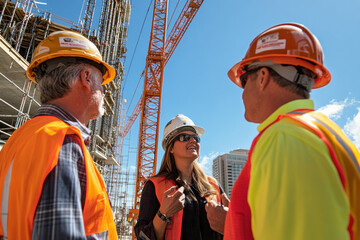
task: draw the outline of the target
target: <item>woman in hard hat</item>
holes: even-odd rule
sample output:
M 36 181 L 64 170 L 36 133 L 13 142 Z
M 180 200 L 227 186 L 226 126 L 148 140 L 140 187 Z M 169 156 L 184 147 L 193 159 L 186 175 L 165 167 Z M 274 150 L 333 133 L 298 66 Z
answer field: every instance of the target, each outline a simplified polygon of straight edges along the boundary
M 180 240 L 189 239 L 193 240 L 200 239 L 205 239 L 209 240 L 223 238 L 220 234 L 211 229 L 206 213 L 205 206 L 210 201 L 220 204 L 222 191 L 214 178 L 206 176 L 196 161 L 199 157 L 200 145 L 200 137 L 204 134 L 204 129 L 195 125 L 191 119 L 181 114 L 179 114 L 165 125 L 162 146 L 165 151 L 159 172 L 146 183 L 143 189 L 138 220 L 134 230 L 139 239 L 163 239 Z

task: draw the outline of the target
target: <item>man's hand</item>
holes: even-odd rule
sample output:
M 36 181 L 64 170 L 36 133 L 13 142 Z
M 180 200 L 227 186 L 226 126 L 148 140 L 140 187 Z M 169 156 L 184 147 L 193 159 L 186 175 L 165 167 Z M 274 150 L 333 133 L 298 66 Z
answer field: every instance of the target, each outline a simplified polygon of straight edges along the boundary
M 224 204 L 219 204 L 212 200 L 206 204 L 205 208 L 207 213 L 207 217 L 211 228 L 215 231 L 222 234 L 224 233 L 224 228 L 226 216 L 228 210 L 228 206 L 230 201 L 224 192 L 221 196 L 222 198 L 222 203 Z
M 159 209 L 162 214 L 166 215 L 166 217 L 170 217 L 179 211 L 184 208 L 185 199 L 184 188 L 183 186 L 178 189 L 175 185 L 164 192 L 163 198 L 161 204 L 160 209 Z

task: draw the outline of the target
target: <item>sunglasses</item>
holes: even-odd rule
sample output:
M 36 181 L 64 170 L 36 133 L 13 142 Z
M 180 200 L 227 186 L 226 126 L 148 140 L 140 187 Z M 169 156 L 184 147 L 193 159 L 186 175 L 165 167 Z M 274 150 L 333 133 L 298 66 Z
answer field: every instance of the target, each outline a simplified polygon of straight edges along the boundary
M 248 76 L 253 73 L 257 72 L 260 68 L 256 68 L 251 70 L 250 70 L 246 72 L 242 75 L 240 77 L 241 84 L 242 88 L 244 88 L 248 79 Z
M 200 143 L 200 138 L 199 136 L 195 134 L 195 135 L 184 134 L 180 134 L 174 138 L 174 141 L 187 142 L 191 139 L 189 138 L 193 138 L 197 143 Z

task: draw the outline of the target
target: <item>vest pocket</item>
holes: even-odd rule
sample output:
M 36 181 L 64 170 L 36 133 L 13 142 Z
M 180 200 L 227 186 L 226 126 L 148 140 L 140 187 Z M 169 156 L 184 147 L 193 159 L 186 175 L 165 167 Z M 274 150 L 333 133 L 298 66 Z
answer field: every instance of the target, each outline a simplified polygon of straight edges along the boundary
M 105 193 L 100 193 L 102 194 L 98 194 L 96 200 L 96 204 L 94 207 L 94 212 L 92 222 L 93 220 L 93 233 L 97 233 L 102 232 L 106 230 L 106 226 L 104 217 L 105 213 L 105 202 L 106 200 Z
M 109 223 L 106 218 L 107 203 L 107 199 L 105 191 L 95 195 L 92 199 L 88 199 L 88 205 L 85 204 L 84 221 L 84 223 L 86 235 L 91 235 L 100 233 L 109 230 L 109 226 L 108 225 Z

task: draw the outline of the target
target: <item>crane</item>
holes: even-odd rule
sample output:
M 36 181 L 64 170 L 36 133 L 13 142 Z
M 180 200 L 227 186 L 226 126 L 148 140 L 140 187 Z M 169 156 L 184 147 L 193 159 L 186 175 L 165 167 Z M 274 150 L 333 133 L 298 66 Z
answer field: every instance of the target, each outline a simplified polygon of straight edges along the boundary
M 192 20 L 195 16 L 200 7 L 204 0 L 188 0 L 178 18 L 172 29 L 166 42 L 165 53 L 165 59 L 164 68 L 172 55 L 180 41 L 183 35 L 184 35 Z M 125 126 L 123 133 L 122 131 L 122 136 L 125 137 L 131 128 L 133 124 L 137 118 L 142 109 L 142 105 L 143 95 L 141 95 L 132 113 L 128 119 Z M 142 77 L 146 71 L 144 70 L 141 75 Z
M 164 68 L 186 31 L 194 17 L 198 11 L 204 0 L 187 0 L 180 14 L 169 35 L 168 40 L 165 40 L 166 36 L 168 0 L 155 0 L 149 46 L 145 69 L 143 73 L 145 75 L 144 84 L 144 90 L 133 112 L 129 118 L 124 131 L 123 136 L 125 136 L 131 127 L 138 115 L 141 114 L 137 162 L 137 168 L 135 192 L 134 208 L 129 210 L 129 214 L 134 220 L 137 219 L 139 209 L 142 190 L 146 180 L 148 178 L 155 174 L 156 170 L 160 111 Z

